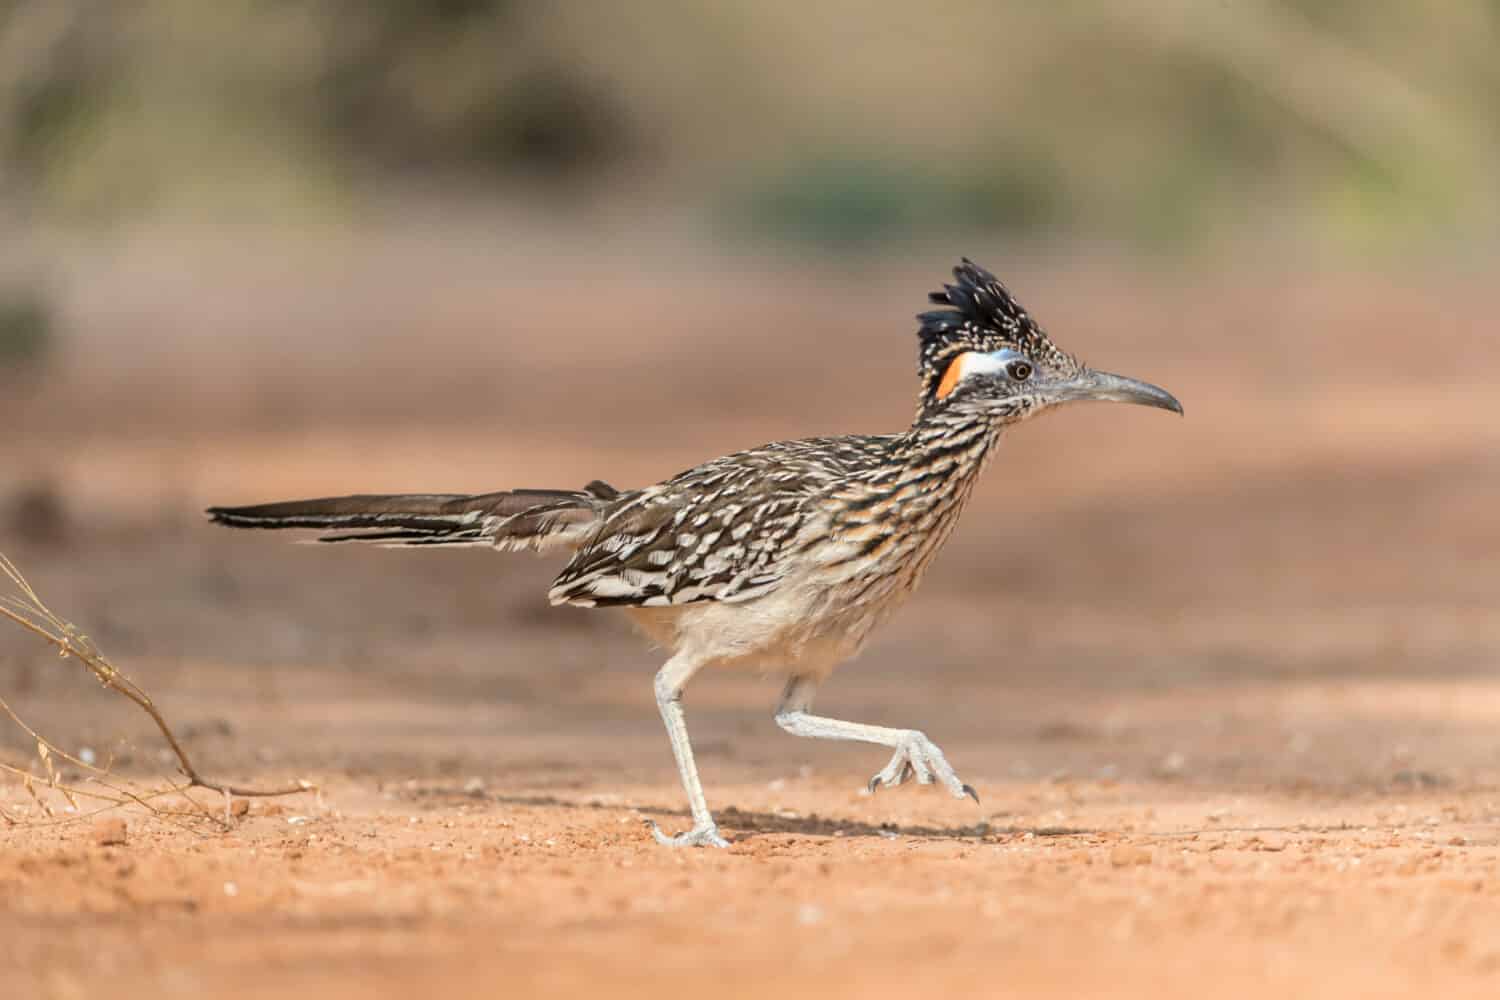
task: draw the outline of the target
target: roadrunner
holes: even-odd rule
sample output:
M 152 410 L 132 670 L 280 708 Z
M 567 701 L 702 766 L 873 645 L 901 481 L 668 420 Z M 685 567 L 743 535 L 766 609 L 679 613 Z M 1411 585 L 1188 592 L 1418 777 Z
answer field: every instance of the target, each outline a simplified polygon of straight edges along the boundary
M 1183 412 L 1175 397 L 1154 385 L 1088 368 L 1057 347 L 993 275 L 965 259 L 919 319 L 921 397 L 914 423 L 904 433 L 813 438 L 772 444 L 709 461 L 656 485 L 623 492 L 597 480 L 578 490 L 513 490 L 477 495 L 362 495 L 209 509 L 211 520 L 234 527 L 323 529 L 323 542 L 361 541 L 401 546 L 464 545 L 572 554 L 548 593 L 552 604 L 624 608 L 644 633 L 671 653 L 655 679 L 655 694 L 691 809 L 692 829 L 672 837 L 650 824 L 662 844 L 726 846 L 705 800 L 681 707 L 684 687 L 705 666 L 751 667 L 788 677 L 774 720 L 787 732 L 803 737 L 868 742 L 893 749 L 891 760 L 868 783 L 872 790 L 914 779 L 921 784 L 940 783 L 956 797 L 977 797 L 925 733 L 812 715 L 814 693 L 837 665 L 858 653 L 873 629 L 907 599 L 953 528 L 1004 429 L 1048 408 L 1080 399 L 1135 403 Z

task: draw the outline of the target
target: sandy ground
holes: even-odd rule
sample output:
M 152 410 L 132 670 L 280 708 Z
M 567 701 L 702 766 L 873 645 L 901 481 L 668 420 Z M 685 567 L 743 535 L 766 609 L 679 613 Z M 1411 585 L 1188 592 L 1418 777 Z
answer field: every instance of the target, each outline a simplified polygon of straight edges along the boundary
M 0 806 L 24 822 L 0 829 L 0 967 L 13 997 L 664 995 L 1494 997 L 1500 989 L 1500 431 L 1492 416 L 1500 351 L 1473 332 L 1500 302 L 1463 282 L 1309 281 L 1281 289 L 1270 325 L 1264 286 L 1242 280 L 1180 291 L 1095 273 L 1074 295 L 1058 273 L 1018 277 L 1026 302 L 1093 362 L 1166 384 L 1185 400 L 1189 417 L 1080 408 L 1019 430 L 924 587 L 866 656 L 837 673 L 818 704 L 828 714 L 926 730 L 983 797 L 982 807 L 923 788 L 862 792 L 883 751 L 794 740 L 771 724 L 775 679 L 707 675 L 686 700 L 709 797 L 734 845 L 727 851 L 665 851 L 651 842 L 645 820 L 681 829 L 684 807 L 648 683 L 658 660 L 613 615 L 545 607 L 551 567 L 514 557 L 291 547 L 279 536 L 213 530 L 194 515 L 200 505 L 326 492 L 646 482 L 728 449 L 792 434 L 894 427 L 910 409 L 909 315 L 933 276 L 726 279 L 608 284 L 609 324 L 585 322 L 588 287 L 484 287 L 450 267 L 427 305 L 443 320 L 413 352 L 377 335 L 341 361 L 333 330 L 425 313 L 384 303 L 380 263 L 344 282 L 372 289 L 358 307 L 302 302 L 305 274 L 264 277 L 254 314 L 218 317 L 226 332 L 207 347 L 188 335 L 222 299 L 134 276 L 73 287 L 80 350 L 63 372 L 4 403 L 29 433 L 8 443 L 0 543 L 46 596 L 154 694 L 207 770 L 241 781 L 312 780 L 318 793 L 253 804 L 224 831 L 127 810 L 124 843 L 101 844 L 92 820 L 47 825 L 18 781 L 0 778 Z M 0 635 L 0 693 L 60 744 L 115 753 L 122 773 L 149 777 L 165 769 L 142 722 L 14 629 Z M 107 378 L 111 329 L 161 328 L 140 365 Z M 21 501 L 34 489 L 63 498 L 51 542 Z M 6 762 L 35 766 L 27 739 L 8 729 L 0 746 Z M 307 356 L 275 354 L 298 322 L 314 326 Z M 450 393 L 444 380 L 467 345 L 476 359 Z M 488 366 L 499 389 L 471 395 Z

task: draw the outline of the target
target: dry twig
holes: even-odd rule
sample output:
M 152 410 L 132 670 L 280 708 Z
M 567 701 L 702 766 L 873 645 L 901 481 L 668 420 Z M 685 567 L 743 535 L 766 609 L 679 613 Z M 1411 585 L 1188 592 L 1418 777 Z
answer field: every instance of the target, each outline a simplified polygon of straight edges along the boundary
M 315 789 L 311 783 L 300 780 L 290 785 L 268 788 L 233 785 L 205 778 L 197 769 L 175 734 L 148 694 L 105 658 L 86 635 L 49 609 L 7 556 L 0 552 L 0 571 L 14 584 L 17 594 L 0 595 L 0 615 L 20 625 L 56 648 L 60 656 L 77 660 L 104 686 L 130 700 L 149 716 L 174 755 L 184 781 L 159 789 L 139 793 L 112 779 L 108 767 L 101 768 L 65 751 L 25 723 L 1 696 L 0 710 L 33 739 L 47 776 L 47 786 L 61 794 L 78 814 L 78 797 L 110 803 L 84 816 L 134 802 L 160 817 L 174 815 L 153 806 L 151 801 L 172 794 L 186 795 L 188 789 L 201 788 L 224 795 L 226 815 L 231 797 L 266 797 L 287 795 Z M 109 791 L 102 792 L 66 783 L 60 779 L 53 760 L 59 758 L 87 773 L 92 781 Z M 47 816 L 53 815 L 52 808 L 37 793 L 31 772 L 0 762 L 0 770 L 20 776 L 26 789 Z M 0 809 L 0 820 L 16 826 L 17 819 Z M 200 806 L 201 815 L 212 815 Z

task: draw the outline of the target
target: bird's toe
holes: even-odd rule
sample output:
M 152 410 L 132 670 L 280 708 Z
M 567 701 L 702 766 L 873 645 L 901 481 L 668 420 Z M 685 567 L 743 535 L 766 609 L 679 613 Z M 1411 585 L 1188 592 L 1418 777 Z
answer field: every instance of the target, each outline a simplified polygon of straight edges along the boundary
M 898 785 L 910 778 L 915 778 L 918 783 L 925 785 L 941 782 L 957 798 L 971 797 L 978 804 L 979 798 L 974 788 L 960 780 L 939 748 L 919 732 L 913 731 L 896 750 L 890 763 L 870 779 L 867 788 L 872 793 L 883 787 Z
M 720 848 L 729 848 L 729 843 L 718 831 L 716 825 L 696 826 L 690 830 L 676 835 L 670 835 L 663 832 L 655 821 L 649 819 L 647 822 L 655 840 L 661 845 L 671 847 L 699 847 L 708 846 Z

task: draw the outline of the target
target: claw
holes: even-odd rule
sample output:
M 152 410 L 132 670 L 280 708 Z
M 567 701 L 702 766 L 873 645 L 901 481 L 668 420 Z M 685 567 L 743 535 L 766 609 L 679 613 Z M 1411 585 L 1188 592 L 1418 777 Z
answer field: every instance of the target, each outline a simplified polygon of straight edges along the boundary
M 719 833 L 715 825 L 697 826 L 688 831 L 674 836 L 664 833 L 655 821 L 648 819 L 646 822 L 656 841 L 664 846 L 673 847 L 698 847 L 709 846 L 728 849 L 729 843 Z
M 872 793 L 885 786 L 896 786 L 912 778 L 924 785 L 940 782 L 956 797 L 969 797 L 979 804 L 979 796 L 973 787 L 960 781 L 938 747 L 920 733 L 913 731 L 897 747 L 890 763 L 870 779 L 867 788 Z

